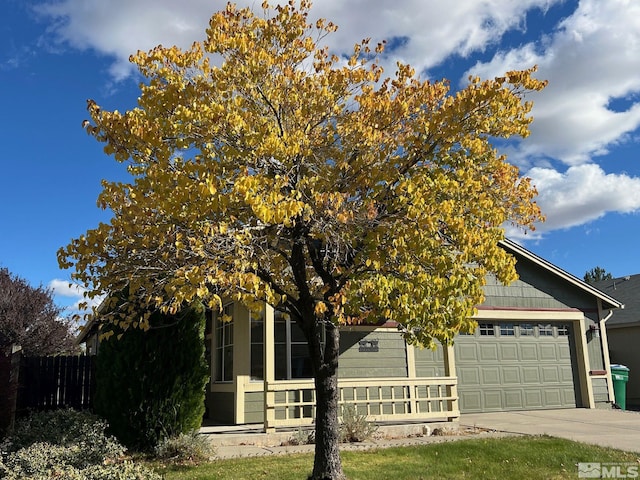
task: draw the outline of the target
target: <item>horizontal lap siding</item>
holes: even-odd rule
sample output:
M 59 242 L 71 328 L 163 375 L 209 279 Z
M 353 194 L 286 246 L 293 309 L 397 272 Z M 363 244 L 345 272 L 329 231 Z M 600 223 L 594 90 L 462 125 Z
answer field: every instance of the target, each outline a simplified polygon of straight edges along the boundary
M 264 420 L 264 393 L 260 391 L 261 392 L 245 392 L 245 423 L 262 423 Z
M 395 328 L 388 331 L 378 330 L 371 331 L 355 330 L 347 330 L 341 331 L 339 367 L 339 378 L 347 378 L 392 377 L 407 377 L 407 370 L 406 346 L 402 336 Z M 377 351 L 363 351 L 373 343 L 377 344 Z

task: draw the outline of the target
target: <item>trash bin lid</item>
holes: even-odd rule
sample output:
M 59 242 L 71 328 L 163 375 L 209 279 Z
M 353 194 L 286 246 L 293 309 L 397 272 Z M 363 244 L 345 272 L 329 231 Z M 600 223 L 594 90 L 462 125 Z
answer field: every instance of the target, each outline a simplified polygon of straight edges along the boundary
M 627 366 L 619 364 L 611 364 L 611 369 L 624 370 L 628 371 L 630 370 Z

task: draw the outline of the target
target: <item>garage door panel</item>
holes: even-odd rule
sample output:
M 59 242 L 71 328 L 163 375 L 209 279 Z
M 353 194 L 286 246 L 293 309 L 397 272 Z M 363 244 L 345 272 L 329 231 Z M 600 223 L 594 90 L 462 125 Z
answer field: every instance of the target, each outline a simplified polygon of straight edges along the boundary
M 483 361 L 490 360 L 497 361 L 499 357 L 498 356 L 498 345 L 494 344 L 479 344 L 480 352 L 480 360 Z
M 483 407 L 485 411 L 494 410 L 503 410 L 502 399 L 502 390 L 485 390 L 484 393 L 484 403 Z
M 565 388 L 563 389 L 562 390 L 562 401 L 564 406 L 575 406 L 575 393 L 573 388 Z
M 524 361 L 537 361 L 538 357 L 537 346 L 534 344 L 520 344 L 520 359 Z
M 542 392 L 538 389 L 525 389 L 524 394 L 524 409 L 538 409 L 543 407 Z
M 542 380 L 543 383 L 559 383 L 560 378 L 557 366 L 541 366 L 540 368 Z
M 508 343 L 510 344 L 500 345 L 499 344 L 500 358 L 505 361 L 518 361 L 518 345 L 514 343 Z
M 560 380 L 562 383 L 566 383 L 573 382 L 573 372 L 571 367 L 569 366 L 560 366 L 559 368 L 560 376 Z
M 474 367 L 460 367 L 458 370 L 459 383 L 466 385 L 481 385 L 479 371 L 479 366 Z
M 544 393 L 544 402 L 547 407 L 558 407 L 562 406 L 562 395 L 560 389 L 545 389 L 543 393 Z
M 533 366 L 529 367 L 527 366 L 523 366 L 522 371 L 523 383 L 528 384 L 534 383 L 539 385 L 540 381 L 540 371 L 538 366 Z
M 460 362 L 469 361 L 477 361 L 478 359 L 476 348 L 476 344 L 465 344 L 461 343 L 456 343 L 455 348 L 456 348 L 455 353 L 456 357 Z
M 467 392 L 459 392 L 459 399 L 461 404 L 464 404 L 469 411 L 483 411 L 482 394 L 480 391 L 469 391 Z
M 511 409 L 515 410 L 524 408 L 523 399 L 523 392 L 520 390 L 509 390 L 504 392 L 505 404 L 505 409 Z
M 540 360 L 545 361 L 557 361 L 558 357 L 557 349 L 555 344 L 539 344 L 540 356 Z M 543 341 L 547 339 L 543 338 L 540 340 Z
M 511 384 L 521 384 L 520 371 L 520 367 L 516 366 L 502 366 L 501 370 L 503 374 L 503 383 L 508 385 Z
M 481 372 L 482 370 L 482 385 L 500 385 L 500 371 L 499 367 L 495 366 L 493 367 L 482 367 Z
M 516 335 L 472 335 L 457 337 L 455 345 L 456 364 L 459 381 L 458 388 L 461 412 L 470 412 L 575 407 L 574 379 L 569 342 L 570 335 L 557 336 L 557 329 L 553 329 L 554 336 L 549 334 L 540 336 L 539 331 L 550 332 L 549 328 L 531 328 L 529 323 L 527 330 L 515 328 Z M 513 325 L 519 326 L 518 322 L 511 322 L 510 327 L 513 332 Z M 495 332 L 502 332 L 498 322 Z M 517 332 L 528 332 L 521 335 Z

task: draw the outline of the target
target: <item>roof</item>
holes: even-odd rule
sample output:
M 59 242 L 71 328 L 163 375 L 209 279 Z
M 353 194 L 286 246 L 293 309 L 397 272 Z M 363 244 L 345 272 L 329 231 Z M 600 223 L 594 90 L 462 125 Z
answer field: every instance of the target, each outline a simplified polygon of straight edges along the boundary
M 640 323 L 640 274 L 629 277 L 625 277 L 629 293 L 624 295 L 619 294 L 615 284 L 612 287 L 611 283 L 617 280 L 617 284 L 620 288 L 623 283 L 620 278 L 598 283 L 594 285 L 589 284 L 530 251 L 513 241 L 505 238 L 499 243 L 503 248 L 510 252 L 521 256 L 536 264 L 570 284 L 602 301 L 602 309 L 625 309 L 615 313 L 606 324 L 613 325 L 621 323 Z M 94 315 L 82 329 L 80 334 L 76 340 L 78 344 L 84 342 L 90 333 L 94 332 L 97 327 L 96 317 Z M 626 309 L 624 304 L 608 294 L 614 294 L 628 304 L 630 308 Z M 634 311 L 639 313 L 637 317 L 632 316 Z
M 625 309 L 621 311 L 616 311 L 607 323 L 607 327 L 640 326 L 640 274 L 626 276 L 595 282 L 593 285 L 608 294 L 614 295 L 625 303 Z
M 602 301 L 602 309 L 624 309 L 625 305 L 612 296 L 607 292 L 600 289 L 593 285 L 589 284 L 548 261 L 542 258 L 513 241 L 506 239 L 499 243 L 504 248 L 512 253 L 519 255 L 538 265 L 558 277 L 570 284 Z

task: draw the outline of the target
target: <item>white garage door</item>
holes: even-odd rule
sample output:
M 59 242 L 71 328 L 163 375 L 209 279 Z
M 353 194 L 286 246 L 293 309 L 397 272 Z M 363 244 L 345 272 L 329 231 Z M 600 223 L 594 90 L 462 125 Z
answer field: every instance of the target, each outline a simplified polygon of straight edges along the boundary
M 516 410 L 566 408 L 575 407 L 576 403 L 570 344 L 571 330 L 570 325 L 545 325 L 503 322 L 499 323 L 480 323 L 475 335 L 462 335 L 457 337 L 455 343 L 455 353 L 461 411 L 465 413 Z

